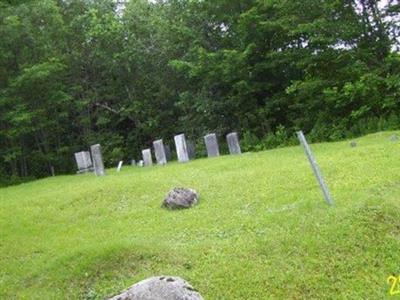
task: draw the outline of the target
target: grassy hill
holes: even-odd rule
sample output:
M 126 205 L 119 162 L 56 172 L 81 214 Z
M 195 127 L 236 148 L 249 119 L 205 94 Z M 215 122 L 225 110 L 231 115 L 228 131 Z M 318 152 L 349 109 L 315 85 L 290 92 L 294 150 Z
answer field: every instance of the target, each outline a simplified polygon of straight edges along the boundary
M 226 156 L 213 159 L 200 159 L 184 165 L 173 163 L 165 167 L 141 168 L 126 167 L 118 174 L 108 169 L 108 176 L 99 179 L 92 175 L 55 177 L 18 186 L 0 189 L 0 299 L 104 299 L 147 277 L 164 274 L 182 276 L 201 292 L 205 299 L 344 299 L 379 299 L 389 297 L 389 286 L 386 281 L 389 275 L 400 275 L 399 253 L 400 245 L 400 142 L 391 142 L 388 137 L 395 132 L 384 132 L 357 139 L 357 148 L 351 148 L 348 142 L 316 144 L 312 147 L 335 201 L 335 207 L 326 206 L 301 146 L 256 153 L 248 153 L 238 157 Z M 184 211 L 168 211 L 160 208 L 161 202 L 169 190 L 176 186 L 193 187 L 201 193 L 200 206 Z

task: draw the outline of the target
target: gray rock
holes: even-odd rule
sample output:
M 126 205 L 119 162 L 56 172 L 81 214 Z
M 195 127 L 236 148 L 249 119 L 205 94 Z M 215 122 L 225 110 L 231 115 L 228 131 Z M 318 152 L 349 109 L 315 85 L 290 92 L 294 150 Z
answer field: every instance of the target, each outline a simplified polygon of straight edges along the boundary
M 350 144 L 351 147 L 353 148 L 357 147 L 357 143 L 354 141 L 353 140 Z
M 238 137 L 238 134 L 235 132 L 228 134 L 226 138 L 227 138 L 227 141 L 229 149 L 230 154 L 233 155 L 241 154 L 241 150 Z
M 174 137 L 176 148 L 176 149 L 178 160 L 180 163 L 184 163 L 189 161 L 189 157 L 188 150 L 186 142 L 186 139 L 184 134 L 181 134 Z
M 167 196 L 164 200 L 163 203 L 163 207 L 171 209 L 181 209 L 190 208 L 194 206 L 198 203 L 199 199 L 199 195 L 195 190 L 186 188 L 175 188 L 169 192 Z
M 159 276 L 147 279 L 137 283 L 127 290 L 119 295 L 109 298 L 109 300 L 203 300 L 203 297 L 187 282 L 181 278 L 169 276 Z
M 101 147 L 100 144 L 96 144 L 91 146 L 91 152 L 93 160 L 94 171 L 95 171 L 96 176 L 105 176 L 105 172 L 103 160 L 101 151 Z
M 204 139 L 206 146 L 208 157 L 215 157 L 220 155 L 217 137 L 216 134 L 209 134 L 205 136 Z
M 397 142 L 399 139 L 397 135 L 395 134 L 391 136 L 390 139 L 391 142 Z

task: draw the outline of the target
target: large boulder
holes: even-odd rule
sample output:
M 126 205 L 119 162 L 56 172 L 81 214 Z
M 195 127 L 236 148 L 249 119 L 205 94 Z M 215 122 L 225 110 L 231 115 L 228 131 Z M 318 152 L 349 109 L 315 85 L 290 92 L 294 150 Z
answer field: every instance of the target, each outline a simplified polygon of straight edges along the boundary
M 159 276 L 147 279 L 137 283 L 127 290 L 119 295 L 110 298 L 109 300 L 203 300 L 202 296 L 187 282 L 181 278 L 169 276 Z
M 169 192 L 167 196 L 164 200 L 163 203 L 163 207 L 165 207 L 171 209 L 183 209 L 190 208 L 194 206 L 198 203 L 199 199 L 199 195 L 198 194 L 195 190 L 186 188 L 175 188 Z

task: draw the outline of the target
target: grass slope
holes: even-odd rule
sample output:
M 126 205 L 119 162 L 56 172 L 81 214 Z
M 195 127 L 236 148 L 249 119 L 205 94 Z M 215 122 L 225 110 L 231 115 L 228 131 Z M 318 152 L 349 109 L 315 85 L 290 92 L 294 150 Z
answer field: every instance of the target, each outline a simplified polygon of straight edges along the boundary
M 202 159 L 183 165 L 174 163 L 167 166 L 143 169 L 126 167 L 118 174 L 109 169 L 107 177 L 97 178 L 92 175 L 55 177 L 14 187 L 0 189 L 0 299 L 100 299 L 115 294 L 134 283 L 150 276 L 164 274 L 182 276 L 194 285 L 206 299 L 344 299 L 379 299 L 388 297 L 389 286 L 385 279 L 392 274 L 400 275 L 399 253 L 400 245 L 400 159 L 400 144 L 388 141 L 392 132 L 385 132 L 358 139 L 358 147 L 352 148 L 345 142 L 311 145 L 337 205 L 331 209 L 325 204 L 302 149 L 295 147 L 257 153 L 250 153 L 237 157 L 226 156 L 213 159 Z M 160 208 L 161 201 L 168 191 L 175 186 L 193 187 L 202 193 L 200 205 L 190 210 L 172 212 Z

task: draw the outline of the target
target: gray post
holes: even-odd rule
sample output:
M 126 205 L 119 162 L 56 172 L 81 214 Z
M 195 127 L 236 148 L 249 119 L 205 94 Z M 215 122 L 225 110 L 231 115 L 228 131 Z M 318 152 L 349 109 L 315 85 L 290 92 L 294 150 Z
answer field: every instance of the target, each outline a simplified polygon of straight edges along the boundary
M 120 172 L 123 164 L 123 161 L 120 161 L 117 167 L 117 172 Z
M 161 140 L 154 141 L 153 144 L 155 155 L 157 162 L 159 165 L 163 165 L 167 164 L 165 149 L 162 138 Z
M 171 149 L 169 145 L 165 145 L 164 143 L 164 147 L 166 158 L 167 161 L 171 161 L 172 157 L 171 153 Z
M 238 137 L 238 134 L 235 132 L 228 134 L 226 138 L 227 138 L 227 141 L 229 149 L 230 154 L 233 155 L 241 154 L 241 150 Z
M 102 157 L 101 148 L 100 144 L 96 144 L 91 146 L 91 152 L 93 160 L 94 171 L 95 171 L 96 176 L 105 176 L 105 171 Z
M 144 166 L 152 166 L 153 164 L 152 158 L 151 149 L 144 149 L 146 150 L 142 150 L 142 152 L 143 162 Z
M 181 134 L 174 137 L 176 148 L 178 160 L 180 163 L 184 163 L 189 161 L 188 149 L 187 148 L 185 136 L 184 134 Z
M 310 163 L 315 176 L 316 177 L 322 191 L 325 199 L 328 204 L 332 206 L 334 203 L 332 198 L 326 185 L 321 172 L 313 154 L 310 147 L 307 142 L 305 137 L 302 131 L 298 131 L 297 134 L 299 140 L 303 147 L 308 159 Z
M 204 137 L 204 139 L 207 151 L 208 157 L 216 157 L 220 155 L 217 137 L 216 134 L 209 134 Z

